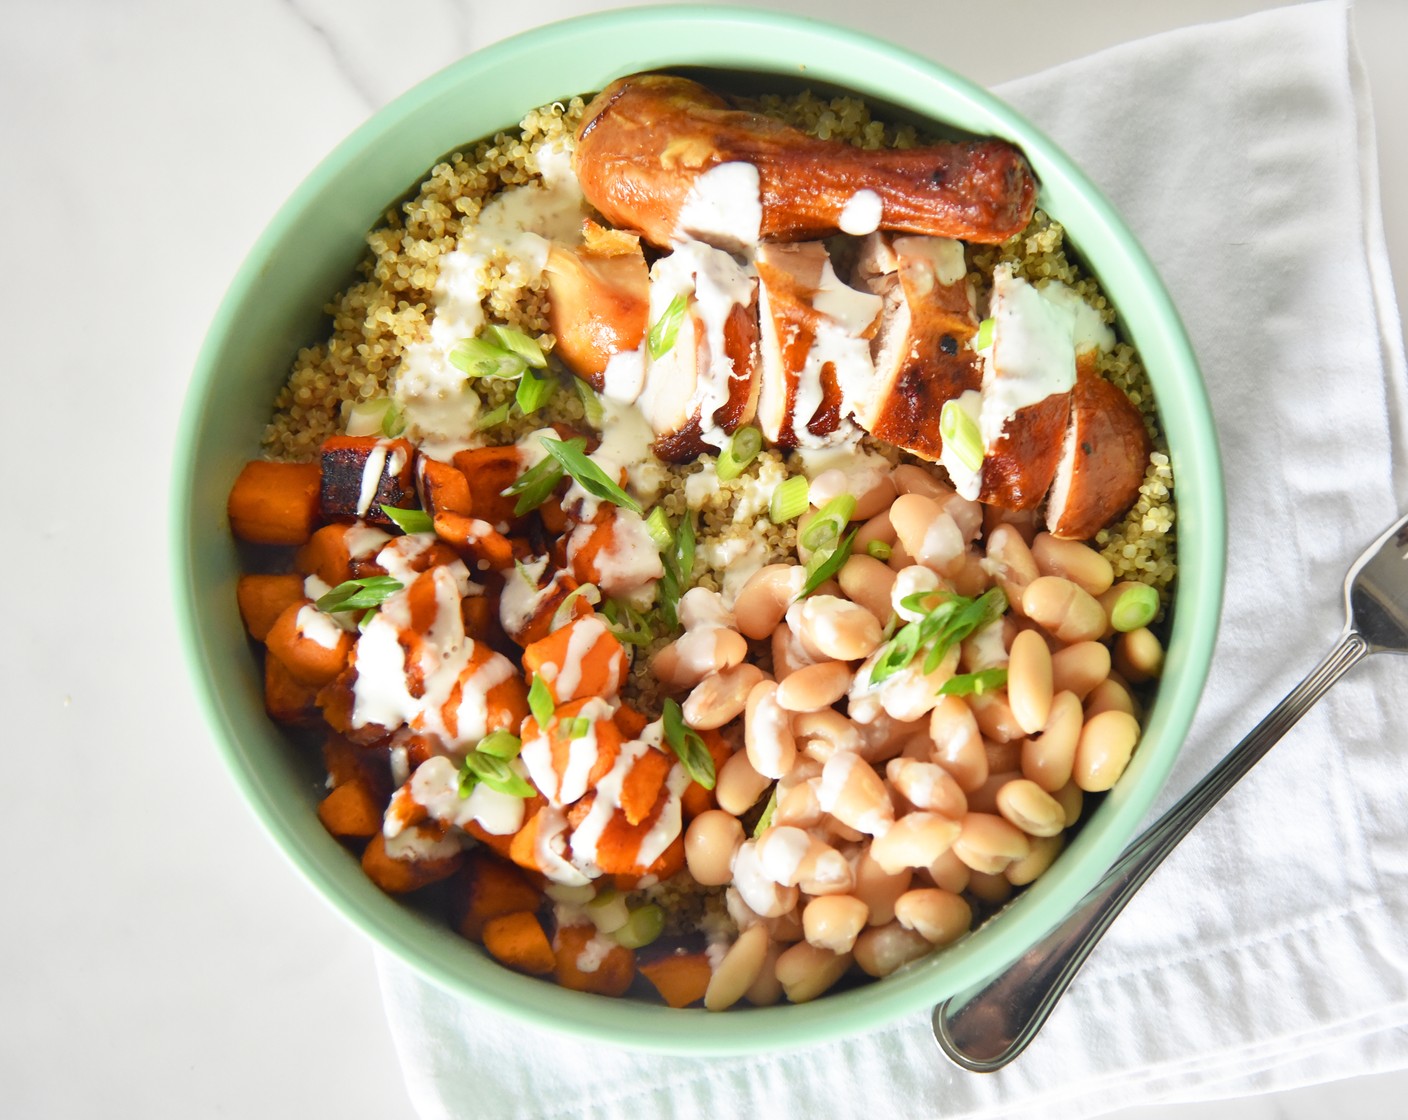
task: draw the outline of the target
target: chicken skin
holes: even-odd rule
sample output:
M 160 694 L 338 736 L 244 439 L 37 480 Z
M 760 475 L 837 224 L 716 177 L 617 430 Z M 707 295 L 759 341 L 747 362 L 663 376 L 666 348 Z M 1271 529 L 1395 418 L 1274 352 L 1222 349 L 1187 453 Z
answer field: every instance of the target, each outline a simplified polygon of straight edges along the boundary
M 663 248 L 687 235 L 729 248 L 760 240 L 793 241 L 881 229 L 991 243 L 1001 242 L 1026 227 L 1035 207 L 1036 181 L 1018 149 L 997 139 L 944 143 L 909 149 L 862 150 L 841 142 L 815 139 L 779 121 L 731 107 L 723 97 L 685 78 L 644 73 L 616 80 L 590 103 L 578 131 L 573 164 L 585 197 L 613 226 L 638 231 L 649 243 Z M 723 217 L 723 228 L 711 229 L 710 217 Z

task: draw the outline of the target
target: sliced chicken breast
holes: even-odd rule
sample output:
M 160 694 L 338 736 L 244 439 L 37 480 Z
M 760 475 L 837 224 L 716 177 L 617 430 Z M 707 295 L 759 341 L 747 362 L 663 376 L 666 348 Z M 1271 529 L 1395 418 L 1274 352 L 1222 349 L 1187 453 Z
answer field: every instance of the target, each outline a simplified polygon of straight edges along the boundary
M 605 388 L 606 371 L 613 355 L 639 349 L 649 324 L 649 274 L 638 236 L 623 231 L 606 229 L 589 221 L 583 245 L 573 248 L 554 242 L 550 248 L 545 271 L 549 298 L 548 325 L 556 340 L 555 353 L 572 372 L 590 383 L 599 392 Z

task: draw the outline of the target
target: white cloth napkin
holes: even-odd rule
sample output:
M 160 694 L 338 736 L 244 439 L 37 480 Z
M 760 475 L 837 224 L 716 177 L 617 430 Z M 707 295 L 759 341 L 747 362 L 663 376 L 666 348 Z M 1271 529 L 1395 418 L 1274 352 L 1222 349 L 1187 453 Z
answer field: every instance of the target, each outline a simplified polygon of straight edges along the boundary
M 412 1098 L 423 1118 L 702 1116 L 1089 1117 L 1130 1105 L 1265 1091 L 1408 1065 L 1408 848 L 1408 773 L 1399 704 L 1408 679 L 1408 661 L 1382 656 L 1354 669 L 1190 837 L 1118 920 L 1034 1045 L 998 1075 L 968 1075 L 939 1056 L 922 1015 L 865 1037 L 776 1056 L 711 1060 L 663 1058 L 539 1034 L 448 995 L 390 960 L 380 961 L 385 1002 Z M 1340 584 L 1349 563 L 1408 499 L 1402 342 L 1379 223 L 1372 122 L 1343 4 L 1319 2 L 1187 30 L 1106 51 L 999 90 L 1079 161 L 1127 217 L 1163 274 L 1191 332 L 1213 398 L 1226 468 L 1230 537 L 1226 607 L 1210 685 L 1159 812 L 1192 784 L 1308 671 L 1340 629 Z

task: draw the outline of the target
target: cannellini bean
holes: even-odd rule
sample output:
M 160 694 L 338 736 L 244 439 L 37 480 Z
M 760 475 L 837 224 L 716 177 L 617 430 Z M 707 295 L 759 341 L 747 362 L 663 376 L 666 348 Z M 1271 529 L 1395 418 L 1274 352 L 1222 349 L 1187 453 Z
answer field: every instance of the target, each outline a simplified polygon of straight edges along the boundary
M 855 725 L 845 716 L 829 708 L 820 711 L 799 713 L 792 717 L 793 731 L 798 747 L 806 756 L 823 764 L 838 751 L 858 752 L 861 744 L 860 735 Z
M 743 931 L 730 947 L 713 972 L 704 996 L 704 1006 L 711 1011 L 725 1010 L 742 999 L 761 973 L 767 958 L 770 942 L 765 926 L 755 925 Z
M 805 940 L 811 944 L 838 954 L 851 952 L 859 934 L 866 928 L 870 912 L 865 903 L 851 895 L 836 894 L 812 899 L 801 912 Z
M 884 681 L 879 691 L 879 702 L 885 713 L 895 720 L 903 722 L 917 721 L 932 711 L 939 699 L 938 689 L 953 676 L 957 668 L 960 652 L 959 647 L 951 645 L 932 672 L 923 673 L 923 660 L 918 657 L 907 667 Z
M 974 871 L 971 876 L 968 891 L 976 898 L 995 907 L 1004 903 L 1013 895 L 1013 886 L 1003 873 L 986 873 Z
M 1072 828 L 1080 818 L 1083 808 L 1083 792 L 1074 781 L 1070 781 L 1060 789 L 1053 792 L 1052 797 L 1061 804 L 1065 813 L 1066 828 Z
M 774 942 L 768 946 L 762 967 L 757 977 L 744 994 L 744 1000 L 755 1006 L 772 1006 L 782 998 L 783 990 L 776 973 L 777 960 L 787 947 Z
M 867 520 L 888 509 L 898 492 L 895 481 L 891 474 L 872 476 L 873 480 L 865 490 L 855 494 L 856 506 L 850 521 Z
M 993 813 L 997 812 L 997 795 L 1003 786 L 1009 782 L 1021 778 L 1021 772 L 1015 768 L 1005 770 L 992 770 L 986 781 L 977 788 L 967 793 L 969 812 Z
M 931 712 L 929 729 L 933 744 L 932 760 L 951 774 L 965 793 L 977 788 L 988 778 L 988 767 L 981 734 L 973 712 L 961 697 L 945 696 L 939 699 Z
M 1020 778 L 1003 785 L 996 795 L 996 806 L 1001 816 L 1019 828 L 1030 837 L 1050 837 L 1059 834 L 1065 828 L 1065 813 L 1061 805 L 1036 783 L 1028 779 Z
M 923 468 L 910 462 L 897 467 L 892 476 L 899 494 L 918 494 L 935 500 L 947 497 L 955 492 Z
M 726 604 L 720 592 L 697 586 L 687 590 L 680 598 L 677 608 L 678 619 L 684 629 L 689 630 L 704 626 L 715 626 L 730 629 L 735 629 L 735 619 L 732 611 Z
M 859 831 L 874 836 L 884 831 L 894 822 L 893 806 L 888 792 L 881 778 L 870 765 L 855 752 L 841 751 L 832 755 L 823 766 L 819 800 L 823 810 L 833 815 L 838 821 Z
M 756 842 L 756 854 L 760 868 L 769 878 L 783 886 L 798 886 L 811 895 L 825 895 L 848 892 L 854 884 L 854 871 L 841 853 L 825 842 L 799 828 L 785 825 L 774 825 L 763 832 Z
M 917 738 L 922 740 L 922 752 L 915 756 L 927 760 L 929 752 L 927 720 L 899 721 L 882 712 L 877 718 L 867 724 L 854 724 L 860 738 L 859 753 L 874 765 L 884 762 L 905 752 L 911 740 Z
M 791 715 L 777 704 L 776 695 L 779 686 L 774 682 L 765 679 L 758 682 L 749 693 L 745 707 L 744 725 L 746 753 L 753 769 L 763 777 L 777 779 L 788 773 L 796 759 L 797 748 L 791 729 Z
M 693 687 L 709 674 L 738 665 L 747 657 L 747 643 L 739 632 L 719 627 L 709 626 L 686 631 L 675 641 L 658 651 L 651 660 L 650 667 L 655 677 L 663 683 L 677 687 Z
M 1120 634 L 1115 641 L 1114 666 L 1122 676 L 1134 683 L 1141 683 L 1158 677 L 1162 671 L 1164 651 L 1159 639 L 1146 626 Z
M 1007 667 L 1009 646 L 1019 630 L 1014 626 L 1009 626 L 1008 618 L 1004 616 L 976 630 L 960 644 L 960 668 L 965 672 L 976 672 L 993 668 L 1003 668 Z
M 771 784 L 771 780 L 757 772 L 750 761 L 746 750 L 740 750 L 733 753 L 724 763 L 716 776 L 715 799 L 723 810 L 736 816 L 742 816 L 754 805 Z
M 958 894 L 967 889 L 972 870 L 950 848 L 938 857 L 927 869 L 927 874 L 936 887 Z
M 886 776 L 892 785 L 914 808 L 939 813 L 958 821 L 967 810 L 967 798 L 955 779 L 946 770 L 934 763 L 901 757 L 890 760 L 886 767 Z
M 1035 509 L 1021 510 L 1012 510 L 992 505 L 985 505 L 983 509 L 985 534 L 990 537 L 995 530 L 1004 525 L 1015 529 L 1021 536 L 1024 541 L 1029 547 L 1038 530 L 1037 520 L 1038 514 Z
M 810 480 L 808 491 L 808 500 L 811 507 L 818 510 L 832 500 L 848 492 L 849 486 L 846 474 L 838 468 L 830 468 L 820 472 Z
M 743 585 L 735 599 L 734 612 L 739 631 L 746 637 L 754 640 L 768 637 L 779 626 L 789 606 L 800 592 L 805 582 L 805 570 L 801 565 L 773 564 L 761 568 Z
M 1049 868 L 1064 846 L 1064 834 L 1057 834 L 1049 837 L 1039 837 L 1032 839 L 1028 856 L 1009 864 L 1002 874 L 1014 886 L 1024 886 L 1034 881 Z
M 855 844 L 863 842 L 867 839 L 867 835 L 829 816 L 823 818 L 823 830 L 830 839 L 843 844 Z
M 800 893 L 796 887 L 782 885 L 770 878 L 758 859 L 755 841 L 746 840 L 736 851 L 733 862 L 733 885 L 744 904 L 761 918 L 777 918 L 795 908 Z
M 939 814 L 922 811 L 914 811 L 900 818 L 887 830 L 875 838 L 871 845 L 870 855 L 886 871 L 893 874 L 905 868 L 927 867 L 945 851 L 951 848 L 961 831 L 959 822 Z
M 1023 732 L 1029 735 L 1038 733 L 1044 728 L 1050 713 L 1053 696 L 1053 661 L 1051 653 L 1042 637 L 1034 631 L 1024 630 L 1015 635 L 1009 657 L 1007 688 L 1008 701 L 1014 718 Z
M 1110 678 L 1103 681 L 1094 688 L 1085 699 L 1085 718 L 1089 719 L 1103 711 L 1116 710 L 1132 715 L 1137 715 L 1136 707 L 1131 693 L 1117 680 Z
M 1107 711 L 1087 720 L 1080 735 L 1073 767 L 1073 776 L 1077 785 L 1086 792 L 1098 792 L 1110 789 L 1124 772 L 1140 734 L 1139 722 L 1129 714 L 1117 711 Z
M 897 498 L 889 511 L 899 542 L 916 562 L 942 574 L 952 574 L 962 567 L 967 542 L 954 519 L 932 499 L 916 493 L 906 493 Z
M 1042 575 L 1060 576 L 1070 580 L 1093 596 L 1099 596 L 1113 585 L 1113 567 L 1104 556 L 1080 542 L 1059 539 L 1046 532 L 1037 534 L 1031 545 L 1032 555 Z
M 984 740 L 984 749 L 988 762 L 989 774 L 1019 770 L 1021 755 L 1025 740 L 1016 740 L 1004 743 L 1000 743 Z
M 773 675 L 775 680 L 780 683 L 797 670 L 815 662 L 807 653 L 789 627 L 781 626 L 772 632 L 771 647 L 773 662 Z
M 822 821 L 823 813 L 818 799 L 819 779 L 812 779 L 793 786 L 785 793 L 780 795 L 774 812 L 773 821 L 779 825 L 788 825 L 804 828 L 814 827 Z
M 757 666 L 748 661 L 706 676 L 691 692 L 682 705 L 682 716 L 687 726 L 701 730 L 711 730 L 724 726 L 744 712 L 748 695 L 754 686 L 764 679 L 764 672 Z
M 981 533 L 984 519 L 982 503 L 964 498 L 955 491 L 944 497 L 937 499 L 942 509 L 953 519 L 965 541 L 971 544 Z
M 907 567 L 915 565 L 916 561 L 900 541 L 897 539 L 892 545 L 892 553 L 885 563 L 897 573 Z
M 968 597 L 975 597 L 988 589 L 992 582 L 983 558 L 974 546 L 969 546 L 964 553 L 961 565 L 956 565 L 956 569 L 950 576 L 953 587 L 958 594 Z
M 1021 614 L 1022 597 L 1026 587 L 1040 575 L 1028 545 L 1016 528 L 1005 523 L 992 528 L 986 540 L 986 557 L 988 568 L 996 582 L 1003 590 L 1014 610 Z
M 1057 693 L 1053 699 L 1051 712 L 1045 727 L 1039 735 L 1028 739 L 1022 745 L 1020 765 L 1023 776 L 1048 793 L 1054 793 L 1070 780 L 1076 749 L 1085 720 L 1079 700 L 1074 693 L 1063 691 Z
M 781 945 L 790 945 L 803 940 L 804 936 L 800 914 L 795 907 L 786 913 L 775 918 L 769 919 L 763 923 L 772 941 Z
M 1110 650 L 1102 643 L 1097 641 L 1083 641 L 1065 647 L 1052 655 L 1052 680 L 1054 690 L 1072 692 L 1083 701 L 1095 687 L 1108 678 L 1111 666 Z
M 957 893 L 939 888 L 921 888 L 907 891 L 895 901 L 895 918 L 902 927 L 918 932 L 933 945 L 949 944 L 968 931 L 972 922 L 972 907 Z
M 969 812 L 964 818 L 959 836 L 954 842 L 953 849 L 960 859 L 976 872 L 991 874 L 1001 873 L 1009 863 L 1028 856 L 1030 848 L 1029 840 L 1022 831 L 999 815 L 981 812 Z
M 897 575 L 887 564 L 866 554 L 853 551 L 838 573 L 838 581 L 843 592 L 853 601 L 871 612 L 882 626 L 889 621 L 892 613 L 891 593 Z
M 871 541 L 879 541 L 892 547 L 896 541 L 896 535 L 889 517 L 888 508 L 872 517 L 857 529 L 853 544 L 852 555 L 865 554 Z
M 896 921 L 885 925 L 866 929 L 856 940 L 854 954 L 857 965 L 870 976 L 878 978 L 890 975 L 901 967 L 926 955 L 933 949 L 933 945 L 918 931 L 906 928 Z
M 1022 596 L 1022 612 L 1060 640 L 1067 643 L 1098 639 L 1104 632 L 1107 620 L 1103 609 L 1092 596 L 1070 580 L 1057 576 L 1040 576 L 1028 584 Z
M 1001 744 L 1021 739 L 1025 733 L 1023 727 L 1018 723 L 1006 694 L 1001 691 L 971 695 L 966 699 L 984 736 Z
M 743 827 L 736 817 L 722 810 L 712 809 L 701 813 L 692 820 L 685 832 L 684 841 L 686 863 L 692 877 L 703 886 L 720 886 L 728 884 L 732 878 L 732 860 L 745 839 Z
M 775 974 L 788 1000 L 794 1004 L 806 1002 L 819 996 L 835 984 L 848 969 L 853 959 L 850 953 L 838 954 L 815 946 L 804 940 L 788 948 L 778 956 L 775 967 Z
M 824 657 L 844 662 L 859 661 L 872 654 L 883 641 L 882 626 L 873 613 L 864 606 L 836 596 L 812 594 L 799 605 L 798 634 L 805 648 L 816 651 Z
M 880 925 L 891 921 L 894 916 L 894 902 L 910 887 L 913 877 L 913 869 L 906 867 L 894 873 L 888 872 L 873 858 L 869 851 L 862 851 L 855 861 L 855 882 L 851 893 L 865 902 L 869 909 L 871 925 Z

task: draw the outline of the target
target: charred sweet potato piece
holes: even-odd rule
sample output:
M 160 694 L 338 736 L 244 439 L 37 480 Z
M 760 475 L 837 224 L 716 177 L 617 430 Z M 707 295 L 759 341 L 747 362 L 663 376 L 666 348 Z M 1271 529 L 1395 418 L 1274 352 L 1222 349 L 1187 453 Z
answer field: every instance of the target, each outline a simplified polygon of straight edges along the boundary
M 331 834 L 340 838 L 369 838 L 379 832 L 382 826 L 381 805 L 374 790 L 359 776 L 334 787 L 320 803 L 317 810 L 320 821 Z
M 485 924 L 491 919 L 514 912 L 536 910 L 543 901 L 543 896 L 521 869 L 481 849 L 469 851 L 452 885 L 450 910 L 453 922 L 462 936 L 475 941 L 482 940 Z
M 318 708 L 316 704 L 317 689 L 299 681 L 277 657 L 265 654 L 265 710 L 275 722 L 291 726 L 304 726 L 315 724 L 318 719 Z
M 304 601 L 303 579 L 295 574 L 247 574 L 240 577 L 236 587 L 237 600 L 242 620 L 250 636 L 259 641 L 264 641 L 271 627 L 288 606 Z
M 301 544 L 308 540 L 319 520 L 319 497 L 320 471 L 317 463 L 291 463 L 256 460 L 246 464 L 233 485 L 227 501 L 227 513 L 232 531 L 237 538 L 251 543 L 288 546 Z
M 411 861 L 393 858 L 387 851 L 384 835 L 378 830 L 364 849 L 361 863 L 364 871 L 380 889 L 391 894 L 410 893 L 454 874 L 462 860 L 464 854 L 458 851 L 452 855 Z M 413 827 L 427 830 L 432 836 L 441 826 L 421 825 Z
M 517 911 L 489 919 L 483 928 L 483 943 L 487 951 L 499 962 L 513 969 L 535 975 L 551 973 L 556 965 L 556 956 L 537 916 L 532 911 Z
M 451 512 L 441 512 L 434 517 L 434 530 L 439 537 L 453 546 L 473 569 L 481 564 L 491 570 L 503 570 L 511 567 L 515 558 L 515 551 L 512 542 L 485 520 Z
M 474 507 L 467 477 L 454 466 L 422 455 L 418 459 L 417 474 L 422 507 L 433 517 L 443 511 L 469 515 Z
M 333 523 L 319 528 L 295 554 L 294 563 L 296 571 L 303 575 L 315 575 L 330 587 L 335 587 L 352 577 L 352 563 L 348 538 L 350 526 L 344 523 Z
M 544 680 L 556 703 L 561 704 L 576 699 L 595 696 L 608 697 L 614 695 L 624 679 L 627 666 L 624 648 L 602 620 L 595 614 L 578 619 L 525 648 L 522 661 L 526 675 L 538 674 Z
M 702 1000 L 712 977 L 712 970 L 706 955 L 701 952 L 673 954 L 638 963 L 638 970 L 656 989 L 669 1007 L 682 1008 Z
M 355 640 L 352 634 L 339 628 L 326 616 L 319 615 L 306 600 L 289 605 L 277 618 L 266 636 L 266 644 L 271 655 L 283 663 L 294 678 L 307 685 L 317 687 L 330 683 L 346 666 Z M 305 630 L 305 606 L 318 624 L 316 630 Z
M 569 926 L 558 929 L 553 945 L 555 957 L 554 977 L 560 985 L 573 990 L 608 996 L 621 996 L 630 987 L 635 971 L 635 953 L 621 945 L 611 945 L 602 956 L 593 949 L 589 951 L 588 944 L 595 938 L 595 926 Z
M 361 520 L 385 529 L 395 524 L 381 510 L 382 505 L 414 509 L 418 502 L 414 482 L 414 447 L 409 441 L 384 439 L 371 436 L 334 436 L 325 441 L 320 452 L 321 480 L 320 500 L 323 518 L 327 520 Z
M 456 453 L 453 458 L 454 465 L 467 480 L 470 499 L 469 515 L 495 526 L 514 521 L 517 497 L 502 492 L 517 480 L 522 469 L 522 454 L 517 447 L 511 445 L 467 450 Z
M 353 716 L 355 705 L 354 685 L 357 677 L 356 665 L 349 665 L 335 678 L 316 692 L 316 706 L 328 726 L 355 744 L 366 746 L 386 737 L 394 729 L 375 724 L 353 725 Z
M 635 759 L 622 781 L 619 798 L 622 813 L 630 825 L 638 825 L 651 813 L 674 763 L 674 757 L 658 750 L 648 750 Z

